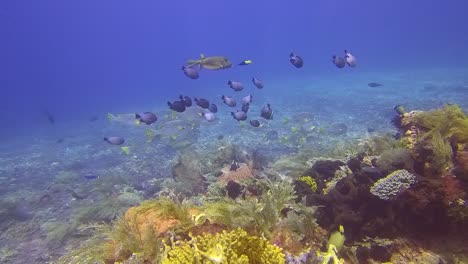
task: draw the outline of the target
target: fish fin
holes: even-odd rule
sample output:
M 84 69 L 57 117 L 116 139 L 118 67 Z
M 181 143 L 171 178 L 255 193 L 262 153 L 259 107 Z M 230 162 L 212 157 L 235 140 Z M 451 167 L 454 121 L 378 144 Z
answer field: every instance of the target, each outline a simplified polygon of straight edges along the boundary
M 228 82 L 228 85 L 231 85 L 232 83 L 232 81 L 230 79 Z
M 135 117 L 136 119 L 140 119 L 141 117 L 139 114 L 135 113 Z
M 167 104 L 170 108 L 172 105 L 172 103 L 168 101 Z
M 106 137 L 102 138 L 104 139 L 104 141 L 108 142 L 108 138 Z

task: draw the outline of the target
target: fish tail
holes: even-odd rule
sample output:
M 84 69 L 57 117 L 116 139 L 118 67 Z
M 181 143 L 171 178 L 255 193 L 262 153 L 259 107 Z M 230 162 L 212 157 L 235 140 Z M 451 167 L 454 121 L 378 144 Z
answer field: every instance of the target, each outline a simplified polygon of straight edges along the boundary
M 188 67 L 195 66 L 193 65 L 201 64 L 201 60 L 188 60 L 187 63 Z

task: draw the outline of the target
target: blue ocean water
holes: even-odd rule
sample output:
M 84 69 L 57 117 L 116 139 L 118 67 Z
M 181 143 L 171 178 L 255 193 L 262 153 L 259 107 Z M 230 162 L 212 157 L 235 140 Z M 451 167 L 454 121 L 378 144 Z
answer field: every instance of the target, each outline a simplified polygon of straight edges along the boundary
M 308 112 L 314 114 L 314 127 L 329 127 L 335 124 L 346 124 L 349 138 L 356 139 L 372 130 L 383 133 L 396 131 L 390 122 L 394 114 L 394 106 L 400 104 L 409 110 L 427 110 L 455 102 L 468 111 L 468 2 L 463 0 L 393 1 L 362 0 L 358 1 L 328 0 L 260 1 L 184 1 L 121 1 L 1 0 L 0 5 L 0 179 L 0 189 L 5 194 L 31 199 L 30 193 L 40 193 L 31 200 L 37 201 L 45 193 L 49 194 L 49 182 L 56 182 L 59 174 L 67 171 L 80 176 L 92 175 L 93 179 L 74 182 L 70 188 L 81 188 L 99 176 L 122 174 L 128 176 L 136 188 L 144 189 L 152 178 L 170 178 L 171 158 L 176 157 L 178 151 L 158 142 L 156 147 L 146 142 L 145 129 L 125 120 L 121 122 L 108 122 L 108 114 L 130 114 L 151 111 L 159 113 L 169 110 L 166 103 L 177 99 L 180 94 L 207 99 L 219 105 L 218 121 L 214 123 L 200 122 L 201 135 L 193 148 L 200 151 L 221 136 L 239 145 L 267 149 L 284 147 L 278 142 L 264 144 L 267 132 L 275 131 L 281 140 L 288 138 L 296 126 L 287 122 L 297 113 Z M 257 130 L 233 120 L 230 113 L 241 107 L 230 108 L 222 104 L 221 95 L 234 96 L 238 99 L 248 94 L 255 96 L 248 119 L 259 119 L 260 108 L 268 103 L 274 108 L 275 117 Z M 214 71 L 202 69 L 198 80 L 187 79 L 181 69 L 188 59 L 199 59 L 201 54 L 208 56 L 226 56 L 233 64 L 233 68 Z M 57 211 L 39 214 L 44 208 L 29 204 L 37 218 L 47 221 L 68 217 L 74 205 L 66 199 L 63 206 L 51 198 Z M 332 55 L 344 56 L 345 48 L 357 57 L 358 65 L 354 68 L 338 69 L 332 62 Z M 112 135 L 123 136 L 131 150 L 129 157 L 101 139 Z M 288 61 L 291 51 L 304 58 L 304 67 L 298 70 Z M 234 92 L 227 84 L 228 80 L 242 81 L 246 88 L 241 92 Z M 264 80 L 265 88 L 257 90 L 251 83 L 252 76 Z M 0 237 L 1 244 L 17 245 L 10 238 Z M 236 64 L 247 59 L 252 60 L 252 65 L 240 66 Z M 379 87 L 368 87 L 370 81 L 384 85 Z M 42 252 L 33 255 L 40 264 Z M 26 247 L 48 248 L 30 243 Z M 20 263 L 24 253 L 13 263 Z M 56 259 L 60 254 L 56 252 L 50 259 Z M 158 123 L 166 117 L 161 114 Z
M 361 1 L 354 3 L 342 1 L 234 1 L 230 2 L 210 1 L 182 1 L 174 2 L 140 1 L 136 3 L 125 1 L 16 1 L 4 0 L 0 5 L 1 61 L 0 66 L 2 91 L 0 119 L 2 124 L 2 141 L 17 135 L 32 134 L 35 128 L 49 125 L 42 112 L 46 108 L 55 115 L 57 123 L 83 120 L 94 115 L 102 115 L 108 112 L 142 109 L 162 104 L 181 93 L 215 98 L 224 92 L 228 93 L 226 79 L 249 80 L 254 74 L 269 84 L 264 93 L 274 98 L 275 94 L 294 92 L 294 84 L 311 78 L 339 80 L 349 73 L 358 76 L 371 72 L 399 71 L 408 73 L 413 70 L 466 67 L 468 34 L 466 11 L 467 1 Z M 196 58 L 201 54 L 227 56 L 235 63 L 249 58 L 255 62 L 247 67 L 239 67 L 226 71 L 204 72 L 199 80 L 194 81 L 184 77 L 180 68 L 187 59 Z M 337 70 L 330 62 L 332 54 L 342 54 L 344 49 L 350 49 L 359 59 L 359 66 L 355 69 Z M 289 52 L 296 52 L 305 59 L 305 68 L 297 71 L 288 62 Z M 319 94 L 324 91 L 319 87 L 313 87 L 312 93 Z

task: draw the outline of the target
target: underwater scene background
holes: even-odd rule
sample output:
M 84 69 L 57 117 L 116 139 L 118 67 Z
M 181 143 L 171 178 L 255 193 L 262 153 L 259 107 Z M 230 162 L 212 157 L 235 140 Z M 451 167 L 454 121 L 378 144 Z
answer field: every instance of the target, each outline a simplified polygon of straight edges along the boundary
M 5 0 L 0 2 L 0 90 L 0 245 L 0 263 L 468 263 L 468 51 L 468 1 L 400 1 L 303 1 L 107 1 L 21 1 Z

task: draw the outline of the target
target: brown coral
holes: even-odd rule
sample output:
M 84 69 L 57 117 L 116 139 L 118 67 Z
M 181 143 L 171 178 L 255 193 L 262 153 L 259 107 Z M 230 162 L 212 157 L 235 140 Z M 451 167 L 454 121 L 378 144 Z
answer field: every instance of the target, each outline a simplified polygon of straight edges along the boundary
M 252 172 L 248 165 L 244 163 L 240 163 L 238 168 L 235 170 L 231 170 L 231 166 L 230 165 L 223 168 L 221 172 L 222 172 L 222 175 L 217 179 L 222 183 L 226 184 L 230 181 L 234 181 L 235 182 L 240 183 L 245 180 L 250 179 L 254 177 Z

